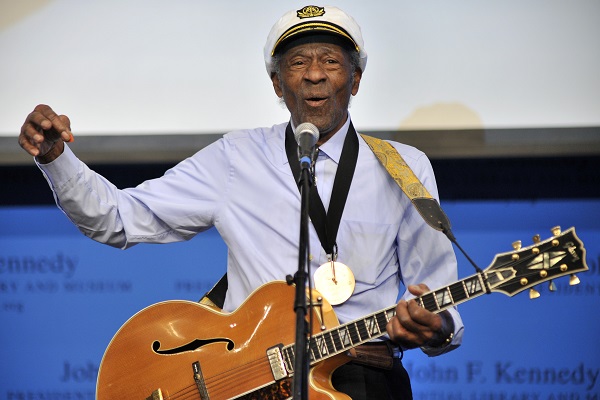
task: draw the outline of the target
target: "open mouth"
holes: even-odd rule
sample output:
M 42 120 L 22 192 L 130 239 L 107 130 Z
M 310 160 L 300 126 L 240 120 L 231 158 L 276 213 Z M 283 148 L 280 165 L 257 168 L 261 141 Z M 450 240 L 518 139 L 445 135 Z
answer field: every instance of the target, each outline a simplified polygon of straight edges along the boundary
M 327 98 L 325 97 L 310 97 L 305 100 L 308 105 L 312 107 L 317 107 L 323 105 L 327 100 Z

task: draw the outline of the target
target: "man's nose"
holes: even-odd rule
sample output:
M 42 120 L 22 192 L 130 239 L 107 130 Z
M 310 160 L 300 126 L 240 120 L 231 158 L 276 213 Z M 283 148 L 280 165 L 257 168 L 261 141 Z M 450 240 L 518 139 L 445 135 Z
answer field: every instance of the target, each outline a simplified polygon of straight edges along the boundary
M 314 83 L 317 83 L 327 78 L 326 77 L 324 66 L 317 60 L 313 60 L 308 66 L 305 76 L 305 80 L 306 79 Z

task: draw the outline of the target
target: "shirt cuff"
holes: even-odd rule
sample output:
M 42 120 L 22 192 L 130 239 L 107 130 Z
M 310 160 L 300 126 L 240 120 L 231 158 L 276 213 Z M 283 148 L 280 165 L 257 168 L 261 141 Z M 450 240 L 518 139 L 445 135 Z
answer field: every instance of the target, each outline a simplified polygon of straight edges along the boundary
M 43 174 L 53 191 L 62 187 L 69 182 L 76 176 L 79 169 L 80 162 L 65 142 L 64 150 L 62 154 L 54 160 L 49 163 L 43 164 L 39 162 L 35 157 L 34 159 L 36 164 Z
M 451 351 L 459 347 L 462 342 L 462 338 L 464 331 L 464 326 L 462 320 L 458 311 L 454 308 L 449 308 L 448 310 L 453 319 L 454 325 L 454 329 L 453 336 L 451 342 L 440 347 L 422 346 L 421 349 L 424 353 L 431 357 L 437 356 Z

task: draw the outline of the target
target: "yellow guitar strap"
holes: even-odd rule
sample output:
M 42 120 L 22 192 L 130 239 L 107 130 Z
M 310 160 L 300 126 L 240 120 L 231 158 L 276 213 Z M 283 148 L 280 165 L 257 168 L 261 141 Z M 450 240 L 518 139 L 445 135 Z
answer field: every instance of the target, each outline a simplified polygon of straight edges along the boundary
M 362 134 L 360 135 L 365 141 L 386 170 L 411 201 L 426 223 L 436 230 L 444 232 L 447 236 L 452 235 L 450 227 L 450 222 L 440 206 L 437 200 L 433 198 L 395 148 L 389 142 L 376 138 Z
M 373 137 L 362 134 L 360 135 L 365 141 L 383 166 L 402 190 L 408 196 L 411 201 L 415 198 L 432 198 L 432 197 L 416 176 L 410 167 L 406 163 L 402 157 L 392 145 L 386 141 Z

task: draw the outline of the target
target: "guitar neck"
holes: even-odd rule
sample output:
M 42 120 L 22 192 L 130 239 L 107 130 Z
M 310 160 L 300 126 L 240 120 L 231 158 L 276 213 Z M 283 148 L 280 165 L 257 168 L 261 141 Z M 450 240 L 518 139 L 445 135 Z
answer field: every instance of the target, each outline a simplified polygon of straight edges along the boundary
M 315 364 L 325 359 L 347 351 L 356 346 L 370 341 L 386 334 L 386 325 L 395 315 L 395 305 L 388 308 L 312 336 L 308 344 L 309 348 L 310 365 Z M 429 292 L 415 299 L 420 306 L 432 312 L 437 313 L 486 293 L 485 273 L 479 273 L 445 287 Z M 282 354 L 289 371 L 293 370 L 295 355 L 295 345 L 289 345 L 282 348 Z
M 415 299 L 420 306 L 435 314 L 459 304 L 493 291 L 499 291 L 511 296 L 544 281 L 576 272 L 588 270 L 585 260 L 585 249 L 572 228 L 560 234 L 560 228 L 556 226 L 553 230 L 554 237 L 543 241 L 536 240 L 533 245 L 508 253 L 498 254 L 491 266 L 473 275 L 442 288 L 431 291 Z M 308 351 L 311 365 L 322 360 L 347 351 L 354 347 L 382 336 L 386 333 L 386 325 L 395 315 L 395 305 L 362 318 L 314 335 L 310 338 Z M 294 345 L 282 348 L 288 367 L 293 365 Z

